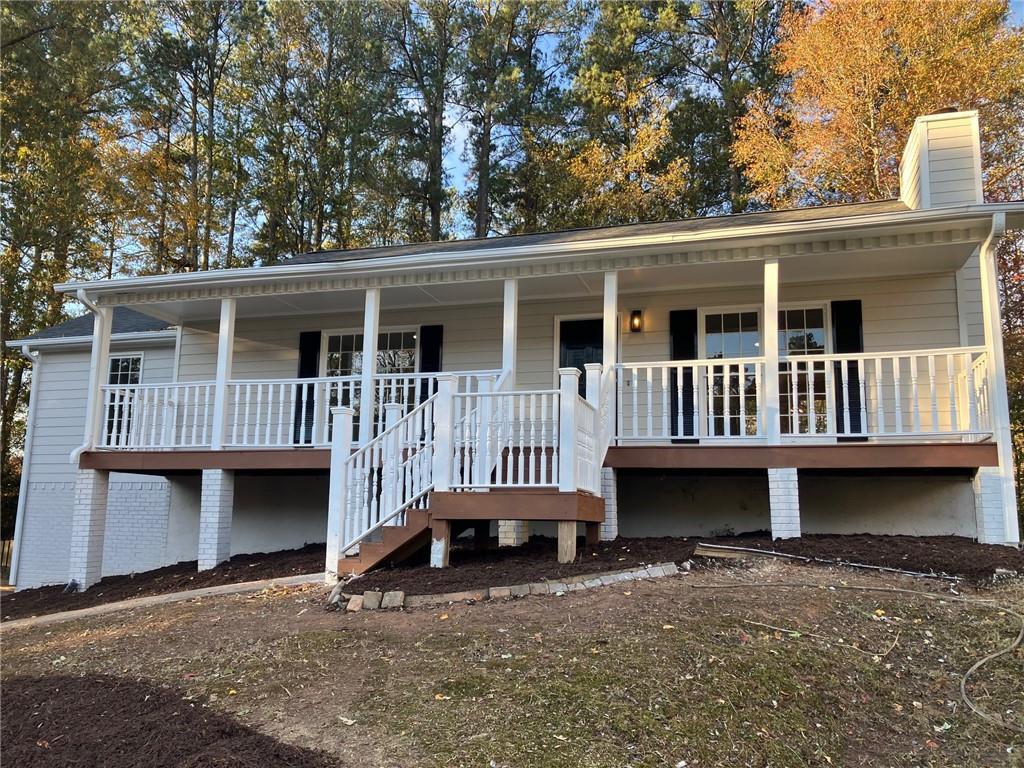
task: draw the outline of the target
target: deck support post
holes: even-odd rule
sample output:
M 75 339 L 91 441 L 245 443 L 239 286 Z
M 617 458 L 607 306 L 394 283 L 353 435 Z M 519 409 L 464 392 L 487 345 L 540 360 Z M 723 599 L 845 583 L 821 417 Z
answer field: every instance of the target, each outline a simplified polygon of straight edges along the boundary
M 765 361 L 763 384 L 764 395 L 762 412 L 764 421 L 763 428 L 768 445 L 778 445 L 781 441 L 780 397 L 779 390 L 780 376 L 778 340 L 778 298 L 779 264 L 778 259 L 770 258 L 764 261 L 764 290 L 762 351 Z
M 580 370 L 574 367 L 559 368 L 560 392 L 559 396 L 558 451 L 558 486 L 560 492 L 575 492 L 577 488 L 576 467 L 576 402 L 578 395 Z
M 797 468 L 767 468 L 768 478 L 771 527 L 772 538 L 797 538 L 801 536 L 799 497 L 798 472 Z
M 372 439 L 376 407 L 376 393 L 375 382 L 378 346 L 380 295 L 380 288 L 368 288 L 365 293 L 362 359 L 362 364 L 359 403 L 359 429 L 358 444 L 363 447 Z
M 217 352 L 215 389 L 212 422 L 211 449 L 221 450 L 227 438 L 227 430 L 229 403 L 229 395 L 228 384 L 232 376 L 234 336 L 236 309 L 236 302 L 234 298 L 225 298 L 221 300 Z
M 208 469 L 202 472 L 198 556 L 198 571 L 207 570 L 230 558 L 232 521 L 234 496 L 234 470 Z
M 348 525 L 347 514 L 348 482 L 347 473 L 348 465 L 347 460 L 351 453 L 352 432 L 354 411 L 351 407 L 338 406 L 331 408 L 332 427 L 327 530 L 326 541 L 325 583 L 332 584 L 337 582 L 341 543 L 346 537 Z
M 510 390 L 515 388 L 516 366 L 516 350 L 518 331 L 518 310 L 519 296 L 517 279 L 505 279 L 503 286 L 503 319 L 502 342 L 502 368 L 509 376 L 508 382 Z
M 611 467 L 601 467 L 600 473 L 601 487 L 601 495 L 605 503 L 605 519 L 600 525 L 599 540 L 604 541 L 612 541 L 618 537 L 618 529 L 617 478 L 615 469 Z
M 432 520 L 431 527 L 430 566 L 434 568 L 448 568 L 451 531 L 450 521 L 446 520 Z
M 558 563 L 571 563 L 575 561 L 577 552 L 577 522 L 574 520 L 559 520 L 558 525 L 557 543 L 558 549 Z
M 998 269 L 995 253 L 997 246 L 1005 234 L 1005 212 L 994 213 L 991 232 L 979 249 L 982 297 L 982 304 L 990 401 L 991 428 L 997 445 L 999 460 L 998 470 L 1002 483 L 1001 492 L 997 498 L 994 492 L 977 497 L 990 506 L 979 517 L 1001 516 L 1002 534 L 1000 538 L 985 543 L 1020 544 L 1020 536 L 1014 479 L 1013 452 L 1005 369 L 1005 362 L 998 290 Z M 985 525 L 984 529 L 989 530 L 998 526 Z M 983 534 L 983 529 L 978 528 L 979 539 Z
M 76 479 L 74 493 L 68 581 L 76 584 L 78 590 L 83 591 L 99 581 L 102 575 L 102 567 L 109 483 L 109 472 L 104 470 L 78 469 Z

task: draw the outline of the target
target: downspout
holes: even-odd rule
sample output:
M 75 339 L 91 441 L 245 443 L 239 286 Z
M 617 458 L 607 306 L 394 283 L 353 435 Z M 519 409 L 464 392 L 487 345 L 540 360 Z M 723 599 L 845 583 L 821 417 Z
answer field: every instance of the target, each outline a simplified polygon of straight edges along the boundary
M 34 428 L 38 397 L 37 381 L 40 374 L 41 364 L 41 354 L 37 351 L 33 352 L 27 343 L 21 346 L 21 353 L 33 366 L 29 392 L 29 404 L 27 416 L 20 483 L 10 569 L 8 583 L 16 586 L 20 557 L 21 541 L 23 537 L 25 509 L 27 501 L 28 483 L 33 445 Z
M 91 432 L 92 410 L 95 406 L 91 401 L 86 408 L 86 433 L 83 443 L 72 451 L 69 458 L 71 464 L 77 466 L 80 455 L 92 447 L 93 436 Z M 79 288 L 76 292 L 76 298 L 94 315 L 94 323 L 98 320 L 99 312 L 99 307 L 90 300 L 84 288 Z M 89 397 L 95 401 L 95 394 L 91 390 L 96 375 L 90 364 Z
M 1004 514 L 1004 537 L 1007 542 L 1019 542 L 1016 504 L 1011 511 L 1008 505 L 1016 497 L 1014 481 L 1014 465 L 1012 445 L 1012 436 L 1006 379 L 1005 360 L 998 289 L 998 268 L 995 251 L 1006 232 L 1006 218 L 1003 212 L 993 214 L 991 231 L 979 250 L 982 272 L 987 354 L 989 358 L 988 371 L 989 377 L 996 389 L 996 396 L 993 403 L 995 435 L 1002 478 Z

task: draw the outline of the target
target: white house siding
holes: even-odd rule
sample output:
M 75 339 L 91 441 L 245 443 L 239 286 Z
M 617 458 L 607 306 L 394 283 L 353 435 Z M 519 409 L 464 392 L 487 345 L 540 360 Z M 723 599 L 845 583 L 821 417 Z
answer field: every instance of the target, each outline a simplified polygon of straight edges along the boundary
M 32 451 L 27 462 L 28 479 L 17 583 L 19 589 L 66 581 L 68 574 L 71 511 L 76 470 L 69 461 L 69 455 L 83 440 L 90 354 L 87 350 L 61 351 L 49 350 L 43 352 L 31 395 L 39 398 L 35 419 Z M 167 490 L 166 481 L 144 476 L 112 474 L 111 479 L 103 568 L 104 575 L 140 569 L 136 562 L 152 567 L 163 564 Z M 174 351 L 172 346 L 140 348 L 113 345 L 112 354 L 143 351 L 143 381 L 159 383 L 172 380 Z

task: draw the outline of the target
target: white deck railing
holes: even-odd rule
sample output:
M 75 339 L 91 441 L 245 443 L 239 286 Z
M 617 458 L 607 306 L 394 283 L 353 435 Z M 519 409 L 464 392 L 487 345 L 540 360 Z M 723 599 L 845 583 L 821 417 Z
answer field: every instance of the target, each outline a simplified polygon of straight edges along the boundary
M 122 449 L 208 448 L 211 443 L 211 427 L 215 386 L 213 382 L 132 385 L 128 386 L 107 385 L 102 387 L 104 423 L 99 439 L 99 448 Z
M 974 347 L 886 353 L 882 354 L 826 355 L 786 358 L 780 365 L 780 409 L 783 435 L 807 436 L 912 437 L 979 436 L 991 432 L 987 406 L 987 379 L 984 347 Z
M 617 437 L 620 442 L 655 442 L 685 439 L 718 438 L 755 438 L 763 435 L 762 396 L 763 358 L 735 358 L 731 359 L 630 363 L 616 366 L 618 404 Z
M 427 498 L 433 486 L 432 472 L 434 456 L 434 409 L 438 399 L 436 394 L 400 417 L 398 404 L 389 404 L 385 409 L 389 414 L 385 429 L 372 440 L 345 458 L 342 474 L 345 484 L 342 493 L 342 533 L 339 554 L 344 555 L 386 525 L 403 525 L 408 509 L 426 508 Z
M 531 390 L 460 393 L 452 397 L 452 465 L 451 488 L 456 490 L 493 487 L 558 486 L 559 432 L 558 428 L 559 390 Z
M 781 433 L 784 439 L 856 437 L 877 439 L 981 439 L 990 435 L 987 363 L 983 346 L 842 355 L 783 356 L 779 364 L 779 406 Z M 616 440 L 621 444 L 724 439 L 765 439 L 764 358 L 618 364 L 616 368 L 617 416 Z
M 265 448 L 328 447 L 331 441 L 330 408 L 336 406 L 354 407 L 356 433 L 363 414 L 360 376 L 298 379 L 241 379 L 229 381 L 226 388 L 226 427 L 223 445 L 228 448 Z M 216 384 L 212 381 L 174 384 L 146 384 L 103 387 L 104 407 L 107 423 L 97 447 L 105 449 L 132 449 L 136 450 L 210 448 L 212 444 Z M 380 374 L 375 377 L 375 395 L 370 416 L 374 422 L 371 435 L 379 434 L 384 430 L 385 404 L 400 404 L 402 416 L 437 392 L 437 374 Z M 485 370 L 455 373 L 459 392 L 476 392 L 486 380 L 490 382 L 501 372 Z

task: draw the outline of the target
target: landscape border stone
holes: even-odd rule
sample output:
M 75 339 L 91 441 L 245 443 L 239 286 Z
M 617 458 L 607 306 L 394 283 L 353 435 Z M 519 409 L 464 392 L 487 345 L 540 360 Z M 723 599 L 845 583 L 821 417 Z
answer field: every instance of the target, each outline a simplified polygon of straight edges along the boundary
M 363 592 L 360 602 L 353 602 L 358 595 L 354 595 L 347 606 L 349 611 L 401 608 L 435 607 L 459 603 L 474 603 L 489 600 L 510 599 L 534 595 L 561 595 L 566 593 L 641 580 L 646 580 L 672 576 L 690 571 L 685 564 L 681 570 L 675 562 L 666 562 L 642 568 L 635 568 L 513 585 L 505 585 L 457 592 L 407 596 L 401 591 L 382 592 L 374 590 Z

